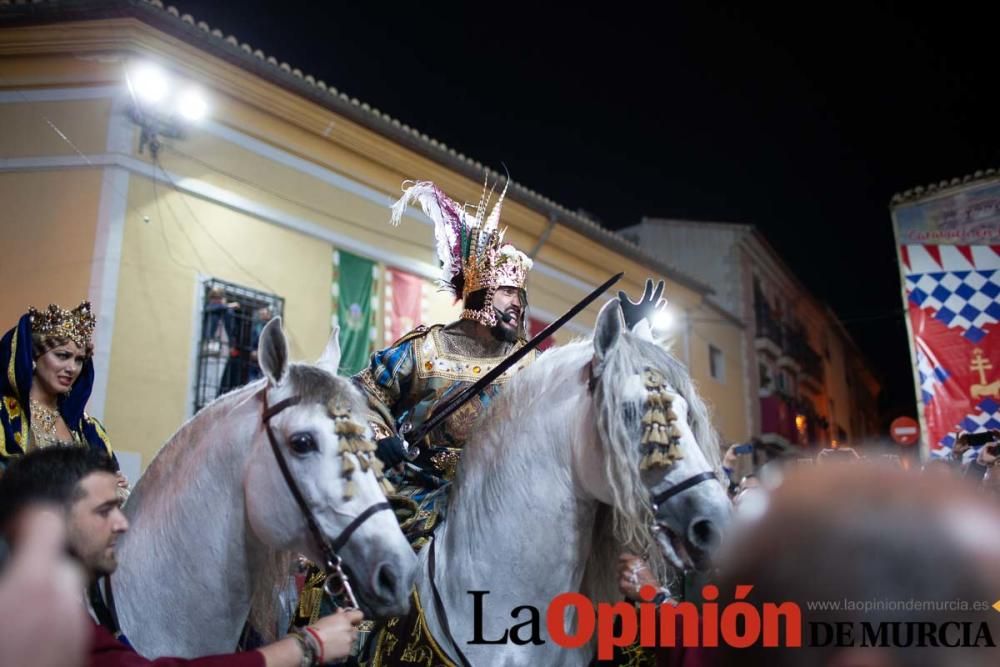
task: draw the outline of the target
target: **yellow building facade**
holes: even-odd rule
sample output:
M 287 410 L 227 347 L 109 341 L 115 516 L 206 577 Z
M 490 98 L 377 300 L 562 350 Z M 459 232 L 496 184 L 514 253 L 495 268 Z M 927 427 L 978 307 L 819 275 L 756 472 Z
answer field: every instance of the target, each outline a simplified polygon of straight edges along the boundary
M 72 305 L 90 298 L 98 317 L 95 357 L 97 379 L 88 410 L 105 422 L 114 444 L 140 471 L 194 410 L 206 284 L 218 280 L 281 299 L 293 358 L 309 360 L 319 356 L 336 315 L 336 255 L 346 251 L 374 262 L 372 348 L 385 341 L 386 275 L 395 269 L 431 282 L 438 277 L 430 220 L 411 210 L 398 228 L 388 224 L 389 208 L 405 179 L 433 180 L 457 201 L 478 201 L 485 173 L 481 165 L 296 71 L 153 3 L 107 2 L 108 12 L 69 19 L 45 3 L 0 7 L 0 225 L 3 241 L 1 322 L 10 327 L 29 305 Z M 550 322 L 614 272 L 626 271 L 623 288 L 637 296 L 646 277 L 665 278 L 670 301 L 688 310 L 712 309 L 707 287 L 676 273 L 627 242 L 526 188 L 512 187 L 503 209 L 508 241 L 533 254 L 536 264 L 528 285 L 532 315 Z M 691 326 L 725 355 L 734 370 L 723 385 L 709 375 L 710 361 L 700 348 L 688 356 L 693 378 L 711 407 L 724 440 L 741 440 L 749 434 L 744 397 L 740 324 L 716 316 Z M 156 161 L 136 119 L 137 102 L 129 87 L 133 71 L 147 62 L 163 68 L 175 86 L 196 86 L 211 105 L 210 117 L 195 125 L 178 124 L 179 136 L 161 135 Z M 428 322 L 452 320 L 459 311 L 449 300 L 427 288 L 424 315 Z M 600 300 L 556 335 L 557 343 L 590 333 Z

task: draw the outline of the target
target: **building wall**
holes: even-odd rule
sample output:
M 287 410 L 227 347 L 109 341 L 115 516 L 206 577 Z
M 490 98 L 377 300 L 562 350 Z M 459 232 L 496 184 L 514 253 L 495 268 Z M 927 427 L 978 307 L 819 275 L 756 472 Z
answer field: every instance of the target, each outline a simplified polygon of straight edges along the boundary
M 710 407 L 714 423 L 724 443 L 729 444 L 745 441 L 752 433 L 745 408 L 746 386 L 742 348 L 743 330 L 709 310 L 703 308 L 692 311 L 689 343 L 690 357 L 689 367 L 698 392 Z M 721 360 L 721 370 L 715 378 L 710 371 L 710 346 L 719 351 Z
M 0 216 L 0 235 L 4 258 L 0 265 L 0 284 L 5 285 L 4 296 L 0 300 L 0 320 L 4 329 L 11 327 L 30 305 L 43 310 L 52 301 L 67 307 L 73 307 L 88 297 L 94 248 L 101 174 L 97 171 L 52 171 L 6 172 L 0 170 L 0 200 L 3 204 L 3 212 Z M 0 105 L 0 127 L 4 126 L 7 115 L 5 105 Z
M 190 414 L 200 322 L 200 284 L 204 278 L 218 278 L 285 298 L 285 321 L 294 359 L 317 358 L 331 329 L 334 249 L 346 250 L 429 279 L 438 277 L 430 221 L 412 210 L 398 228 L 388 225 L 388 209 L 405 178 L 432 179 L 457 200 L 477 201 L 481 185 L 266 81 L 131 19 L 71 25 L 2 29 L 0 69 L 9 88 L 0 90 L 0 112 L 20 129 L 16 140 L 1 132 L 0 193 L 10 205 L 4 231 L 17 238 L 25 267 L 44 261 L 42 248 L 52 236 L 65 243 L 63 270 L 26 291 L 0 297 L 0 311 L 10 323 L 31 303 L 72 302 L 90 293 L 99 314 L 98 338 L 106 342 L 104 356 L 96 356 L 100 399 L 96 403 L 117 449 L 138 452 L 142 467 Z M 539 251 L 528 286 L 533 315 L 552 320 L 616 270 L 628 272 L 620 286 L 636 296 L 650 271 L 643 264 L 559 224 Z M 156 54 L 174 75 L 201 85 L 211 95 L 212 119 L 178 139 L 165 139 L 158 166 L 138 150 L 138 132 L 125 115 L 129 102 L 121 81 L 130 59 Z M 692 375 L 713 405 L 724 435 L 745 431 L 745 420 L 725 389 L 707 376 L 707 345 L 692 346 Z M 526 251 L 534 247 L 550 223 L 546 216 L 510 200 L 503 209 L 508 239 Z M 693 332 L 718 345 L 727 360 L 740 358 L 738 337 L 724 324 L 692 321 Z M 598 300 L 556 336 L 557 343 L 588 333 L 604 300 Z M 671 302 L 693 311 L 703 305 L 703 295 L 691 287 L 667 281 Z M 427 308 L 436 316 L 449 316 L 458 309 L 441 294 Z M 45 221 L 29 234 L 18 221 L 28 218 Z M 60 97 L 54 103 L 36 101 L 46 96 Z M 100 58 L 85 58 L 92 49 Z
M 623 231 L 624 235 L 636 238 L 645 246 L 655 247 L 665 260 L 712 287 L 717 292 L 708 298 L 745 323 L 737 344 L 742 360 L 741 394 L 747 435 L 762 435 L 761 398 L 771 394 L 775 388 L 761 389 L 760 364 L 767 366 L 773 378 L 783 367 L 789 380 L 790 394 L 810 399 L 819 415 L 832 423 L 826 441 L 857 441 L 872 434 L 866 431 L 876 423 L 872 417 L 878 388 L 863 360 L 829 309 L 817 303 L 766 243 L 748 225 L 648 219 Z M 754 290 L 755 281 L 760 285 L 766 298 L 780 313 L 780 321 L 799 324 L 810 348 L 821 355 L 823 374 L 821 386 L 813 386 L 802 381 L 802 375 L 789 360 L 787 351 L 777 350 L 774 355 L 760 350 Z M 849 380 L 848 367 L 856 369 L 857 378 L 853 385 Z M 842 429 L 847 438 L 837 438 L 835 426 Z M 700 361 L 696 354 L 691 364 L 696 367 Z
M 658 221 L 650 224 L 642 224 L 624 228 L 620 232 L 625 238 L 634 239 L 657 249 L 657 253 L 670 258 L 670 263 L 683 273 L 695 276 L 713 289 L 712 300 L 733 316 L 740 319 L 745 317 L 738 258 L 739 249 L 737 244 L 744 232 L 741 226 L 723 224 L 703 223 L 696 226 L 688 224 L 662 224 Z

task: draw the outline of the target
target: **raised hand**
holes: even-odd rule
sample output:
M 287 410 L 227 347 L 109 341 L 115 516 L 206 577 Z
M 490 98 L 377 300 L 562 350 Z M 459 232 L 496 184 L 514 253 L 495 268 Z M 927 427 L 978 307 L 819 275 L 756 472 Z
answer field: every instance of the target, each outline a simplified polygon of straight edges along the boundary
M 647 279 L 642 297 L 637 302 L 633 302 L 624 291 L 618 291 L 618 297 L 627 327 L 630 331 L 641 319 L 648 319 L 652 325 L 651 318 L 658 308 L 666 303 L 666 299 L 661 299 L 664 288 L 664 281 L 660 280 L 655 287 L 651 279 Z

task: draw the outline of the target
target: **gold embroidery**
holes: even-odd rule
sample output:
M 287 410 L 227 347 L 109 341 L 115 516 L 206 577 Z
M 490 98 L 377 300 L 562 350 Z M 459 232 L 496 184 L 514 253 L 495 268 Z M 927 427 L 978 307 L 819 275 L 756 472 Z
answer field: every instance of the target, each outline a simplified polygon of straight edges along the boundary
M 448 480 L 453 479 L 460 459 L 460 450 L 450 448 L 436 454 L 431 457 L 431 461 L 437 470 L 441 472 L 441 476 Z
M 421 341 L 415 341 L 413 347 L 418 375 L 424 378 L 432 376 L 455 380 L 474 382 L 485 368 L 490 369 L 503 359 L 505 355 L 494 357 L 467 356 L 447 352 L 441 337 L 442 325 L 435 325 Z M 537 352 L 532 351 L 513 367 L 494 380 L 494 384 L 503 384 L 516 372 L 534 361 Z
M 458 667 L 441 650 L 434 638 L 427 629 L 424 613 L 417 593 L 415 589 L 411 593 L 412 604 L 410 613 L 401 623 L 399 618 L 391 618 L 377 635 L 371 639 L 375 642 L 375 651 L 369 667 L 386 667 L 400 663 L 417 664 L 426 667 Z
M 391 400 L 389 395 L 385 388 L 380 385 L 375 381 L 370 368 L 366 368 L 356 376 L 361 382 L 365 389 L 380 402 L 387 407 L 391 407 Z

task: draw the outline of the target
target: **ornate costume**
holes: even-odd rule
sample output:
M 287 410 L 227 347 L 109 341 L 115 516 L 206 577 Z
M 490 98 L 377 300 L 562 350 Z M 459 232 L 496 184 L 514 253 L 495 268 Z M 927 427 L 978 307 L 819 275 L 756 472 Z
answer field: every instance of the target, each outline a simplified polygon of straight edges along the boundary
M 0 392 L 2 396 L 0 409 L 0 472 L 6 467 L 7 461 L 34 449 L 57 444 L 72 444 L 97 448 L 114 457 L 106 431 L 101 423 L 83 412 L 94 382 L 94 367 L 89 355 L 80 374 L 69 391 L 59 399 L 57 412 L 39 404 L 30 397 L 34 373 L 33 333 L 61 340 L 71 340 L 82 348 L 88 347 L 93 334 L 95 319 L 88 302 L 84 302 L 71 312 L 54 305 L 41 312 L 32 309 L 20 318 L 17 326 L 7 332 L 0 341 Z M 56 422 L 61 417 L 71 434 L 71 441 L 65 442 L 57 437 Z
M 380 441 L 379 456 L 385 460 L 382 445 L 425 423 L 444 400 L 468 387 L 524 344 L 525 281 L 533 262 L 523 253 L 503 241 L 503 231 L 497 228 L 505 189 L 487 215 L 490 196 L 486 191 L 474 211 L 455 203 L 431 182 L 410 183 L 392 209 L 392 223 L 398 224 L 407 206 L 415 200 L 434 223 L 436 247 L 442 270 L 441 286 L 463 301 L 464 309 L 458 322 L 414 329 L 387 348 L 374 353 L 369 365 L 353 378 L 367 396 L 370 408 L 369 421 L 376 439 Z M 533 351 L 445 420 L 420 443 L 421 458 L 405 464 L 404 473 L 386 472 L 398 491 L 392 498 L 400 525 L 415 549 L 421 548 L 443 516 L 447 495 L 462 449 L 476 421 L 512 375 L 535 360 Z M 516 336 L 498 336 L 498 313 L 493 304 L 497 289 L 516 288 L 521 304 Z M 314 592 L 321 582 L 314 568 L 315 577 L 306 581 L 294 624 L 311 622 L 328 611 L 328 600 L 321 602 Z M 362 643 L 366 640 L 372 624 L 362 624 Z M 394 465 L 400 458 L 385 463 Z
M 393 206 L 392 221 L 398 224 L 408 203 L 417 202 L 434 223 L 437 254 L 442 266 L 442 285 L 466 305 L 457 323 L 417 328 L 372 357 L 370 365 L 354 377 L 368 395 L 372 410 L 371 421 L 376 438 L 390 437 L 420 426 L 431 417 L 442 401 L 470 386 L 524 343 L 524 286 L 532 260 L 503 240 L 503 231 L 498 229 L 501 207 L 506 188 L 487 215 L 489 195 L 486 191 L 474 211 L 456 204 L 431 182 L 418 182 L 406 188 L 401 199 Z M 402 525 L 415 548 L 419 549 L 440 518 L 447 492 L 471 428 L 510 377 L 535 359 L 531 353 L 473 399 L 463 405 L 421 443 L 410 444 L 421 448 L 421 458 L 407 465 L 404 477 L 395 479 L 400 495 L 413 501 L 414 515 Z M 522 306 L 516 340 L 507 341 L 491 332 L 498 320 L 493 301 L 496 290 L 505 287 L 517 288 L 521 296 Z

